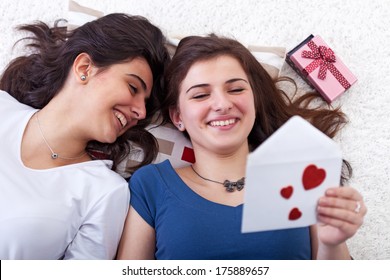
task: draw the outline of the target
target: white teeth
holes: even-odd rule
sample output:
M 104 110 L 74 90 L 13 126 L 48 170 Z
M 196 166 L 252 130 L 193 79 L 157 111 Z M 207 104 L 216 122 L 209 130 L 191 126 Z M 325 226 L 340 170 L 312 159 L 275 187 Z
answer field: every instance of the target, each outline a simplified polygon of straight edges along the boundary
M 230 125 L 234 123 L 235 123 L 235 119 L 229 119 L 231 120 L 219 121 L 211 121 L 210 124 L 212 126 L 225 126 Z
M 117 118 L 120 122 L 123 128 L 124 127 L 127 125 L 127 120 L 125 116 L 119 112 L 117 111 L 114 112 L 114 113 Z

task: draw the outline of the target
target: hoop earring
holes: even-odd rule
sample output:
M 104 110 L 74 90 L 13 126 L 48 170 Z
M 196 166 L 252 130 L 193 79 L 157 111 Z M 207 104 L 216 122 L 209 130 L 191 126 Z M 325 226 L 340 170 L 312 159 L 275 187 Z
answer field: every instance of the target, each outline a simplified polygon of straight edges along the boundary
M 80 78 L 83 82 L 84 81 L 87 79 L 86 75 L 81 75 Z

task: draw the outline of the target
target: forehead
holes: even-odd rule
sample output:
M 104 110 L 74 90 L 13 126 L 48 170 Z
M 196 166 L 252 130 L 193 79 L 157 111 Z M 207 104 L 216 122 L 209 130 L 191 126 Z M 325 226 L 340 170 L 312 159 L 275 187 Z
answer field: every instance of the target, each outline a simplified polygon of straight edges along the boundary
M 195 80 L 206 79 L 206 80 L 218 78 L 225 78 L 229 76 L 233 77 L 237 77 L 237 75 L 241 77 L 246 76 L 246 74 L 238 59 L 228 55 L 221 55 L 210 59 L 202 60 L 198 61 L 191 65 L 183 81 L 183 82 L 187 82 L 190 80 Z
M 180 86 L 180 92 L 185 91 L 191 87 L 197 84 L 206 84 L 211 86 L 216 85 L 220 85 L 225 84 L 229 80 L 236 79 L 240 79 L 249 80 L 243 68 L 238 59 L 232 56 L 228 55 L 221 55 L 213 58 L 198 61 L 191 65 L 187 73 Z
M 232 56 L 228 55 L 219 55 L 219 56 L 195 62 L 190 68 L 188 72 L 193 71 L 197 69 L 208 68 L 223 68 L 227 67 L 227 69 L 236 70 L 240 70 L 244 71 L 238 59 Z
M 137 57 L 130 60 L 120 64 L 115 65 L 114 67 L 117 67 L 118 70 L 123 71 L 126 75 L 130 75 L 128 74 L 139 76 L 146 84 L 149 90 L 150 90 L 151 87 L 153 82 L 153 75 L 151 69 L 149 65 L 145 59 L 141 57 Z

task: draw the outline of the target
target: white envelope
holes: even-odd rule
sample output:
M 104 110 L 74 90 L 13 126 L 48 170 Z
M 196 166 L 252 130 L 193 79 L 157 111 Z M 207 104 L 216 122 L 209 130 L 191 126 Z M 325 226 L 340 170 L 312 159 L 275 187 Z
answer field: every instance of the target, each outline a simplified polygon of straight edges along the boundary
M 316 207 L 318 200 L 324 193 L 327 188 L 339 186 L 341 173 L 342 155 L 337 143 L 299 116 L 295 116 L 290 119 L 253 152 L 249 155 L 247 163 L 244 201 L 242 223 L 242 233 L 250 232 L 281 229 L 303 227 L 317 223 L 316 212 Z

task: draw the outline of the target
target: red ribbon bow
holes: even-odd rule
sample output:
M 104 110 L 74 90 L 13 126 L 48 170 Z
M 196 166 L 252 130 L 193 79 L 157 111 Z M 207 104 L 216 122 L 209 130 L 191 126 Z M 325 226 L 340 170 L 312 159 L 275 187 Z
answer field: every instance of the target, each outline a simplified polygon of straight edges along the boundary
M 304 68 L 303 71 L 306 75 L 310 74 L 313 71 L 318 67 L 320 67 L 318 75 L 318 79 L 325 80 L 327 71 L 328 69 L 333 75 L 345 89 L 349 88 L 351 85 L 332 63 L 336 62 L 336 57 L 333 51 L 325 46 L 321 46 L 317 47 L 317 46 L 313 41 L 309 41 L 307 45 L 312 50 L 310 51 L 303 50 L 301 56 L 307 58 L 314 59 L 314 61 Z

